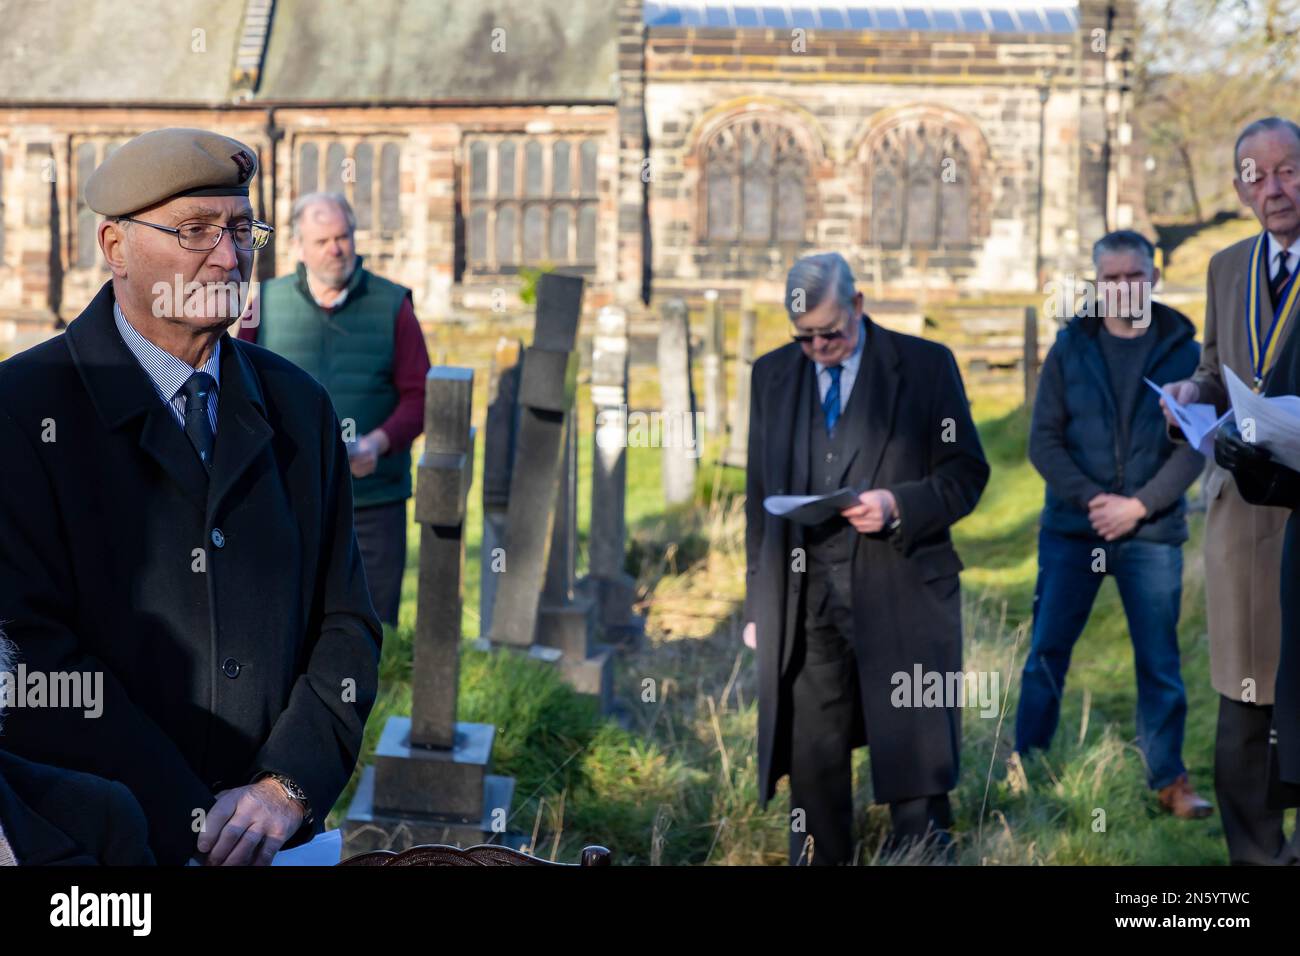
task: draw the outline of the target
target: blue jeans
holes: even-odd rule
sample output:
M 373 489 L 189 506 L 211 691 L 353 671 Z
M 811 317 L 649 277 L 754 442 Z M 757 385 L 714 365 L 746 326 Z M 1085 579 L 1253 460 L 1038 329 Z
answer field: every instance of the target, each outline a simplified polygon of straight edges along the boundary
M 1073 647 L 1083 631 L 1105 574 L 1115 576 L 1134 647 L 1137 682 L 1137 739 L 1146 761 L 1149 786 L 1157 790 L 1176 780 L 1185 770 L 1181 757 L 1187 701 L 1181 677 L 1177 633 L 1181 599 L 1182 559 L 1181 546 L 1133 540 L 1108 543 L 1099 538 L 1068 537 L 1043 529 L 1039 537 L 1039 569 L 1035 594 L 1031 650 L 1024 668 L 1016 722 L 1016 749 L 1026 756 L 1031 748 L 1048 748 L 1058 723 L 1061 697 Z

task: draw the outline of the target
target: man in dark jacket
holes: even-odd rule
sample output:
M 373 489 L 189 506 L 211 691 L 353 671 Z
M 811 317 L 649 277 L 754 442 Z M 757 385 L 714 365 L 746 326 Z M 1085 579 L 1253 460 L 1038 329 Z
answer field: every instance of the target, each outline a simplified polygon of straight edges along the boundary
M 155 862 L 147 844 L 147 825 L 139 804 L 123 784 L 89 775 L 24 760 L 3 750 L 5 740 L 0 735 L 0 866 L 95 865 L 151 865 Z M 16 697 L 14 647 L 0 632 L 0 718 L 11 693 Z
M 376 690 L 380 628 L 371 605 L 352 527 L 351 479 L 338 423 L 327 394 L 308 374 L 268 350 L 232 339 L 225 330 L 240 315 L 242 291 L 270 228 L 254 219 L 247 186 L 257 167 L 253 151 L 234 139 L 200 130 L 172 129 L 148 132 L 119 147 L 85 183 L 86 202 L 102 216 L 98 242 L 113 276 L 65 333 L 0 364 L 0 613 L 29 670 L 103 674 L 102 714 L 93 720 L 66 708 L 15 710 L 6 727 L 6 746 L 23 757 L 123 781 L 144 807 L 153 854 L 162 865 L 181 865 L 197 851 L 211 864 L 269 863 L 277 850 L 317 831 L 353 771 Z
M 1177 311 L 1150 300 L 1150 287 L 1159 279 L 1150 242 L 1136 232 L 1120 231 L 1106 235 L 1094 245 L 1096 308 L 1075 317 L 1059 335 L 1045 361 L 1034 407 L 1028 454 L 1047 484 L 1039 541 L 1039 570 L 1034 602 L 1033 639 L 1023 673 L 1016 725 L 1016 753 L 1048 747 L 1055 732 L 1071 651 L 1083 631 L 1104 576 L 1113 575 L 1119 588 L 1135 652 L 1138 694 L 1137 729 L 1150 783 L 1165 808 L 1183 818 L 1207 816 L 1213 808 L 1191 788 L 1181 757 L 1186 707 L 1177 640 L 1182 574 L 1181 544 L 1187 539 L 1184 494 L 1205 464 L 1199 452 L 1169 440 L 1158 397 L 1142 379 L 1161 385 L 1188 377 L 1199 363 L 1193 325 Z
M 891 847 L 901 851 L 921 841 L 945 842 L 952 823 L 948 792 L 957 784 L 962 701 L 902 693 L 903 684 L 924 673 L 942 681 L 961 672 L 961 562 L 952 544 L 949 527 L 973 509 L 990 475 L 956 363 L 945 346 L 881 328 L 866 315 L 848 263 L 837 253 L 799 259 L 787 277 L 786 305 L 796 340 L 759 358 L 753 370 L 746 495 L 746 641 L 757 649 L 759 677 L 759 798 L 765 806 L 782 775 L 791 776 L 790 862 L 845 863 L 853 859 L 852 749 L 870 745 L 873 799 L 891 807 Z M 805 526 L 764 510 L 767 495 L 825 494 L 843 487 L 855 489 L 858 501 L 815 525 Z

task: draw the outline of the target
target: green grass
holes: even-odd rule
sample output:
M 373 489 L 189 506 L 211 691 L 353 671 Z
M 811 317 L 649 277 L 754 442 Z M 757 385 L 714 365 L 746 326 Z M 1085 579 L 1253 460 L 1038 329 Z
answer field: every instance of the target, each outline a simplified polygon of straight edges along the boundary
M 755 660 L 740 642 L 737 614 L 743 595 L 743 474 L 717 465 L 716 439 L 703 449 L 694 505 L 664 508 L 656 450 L 633 448 L 628 451 L 628 570 L 638 578 L 639 608 L 649 616 L 645 647 L 616 659 L 616 694 L 628 714 L 628 729 L 602 717 L 543 665 L 509 654 L 463 650 L 459 719 L 497 724 L 494 770 L 517 778 L 510 828 L 526 833 L 536 853 L 572 861 L 585 843 L 604 843 L 621 863 L 706 864 L 782 864 L 786 858 L 787 797 L 784 783 L 765 812 L 757 807 Z M 1056 740 L 1047 755 L 1027 762 L 1026 790 L 1006 770 L 1036 571 L 1036 534 L 1043 484 L 1025 457 L 1027 417 L 1002 391 L 972 397 L 992 476 L 979 508 L 954 530 L 964 562 L 965 668 L 997 673 L 1005 699 L 995 718 L 964 710 L 962 772 L 954 794 L 960 861 L 966 864 L 1178 864 L 1227 862 L 1219 820 L 1178 821 L 1160 812 L 1146 781 L 1135 739 L 1133 655 L 1115 587 L 1106 583 L 1074 655 Z M 1217 701 L 1209 683 L 1199 516 L 1194 516 L 1186 560 L 1180 643 L 1189 703 L 1184 759 L 1203 794 L 1212 797 L 1212 743 Z M 410 712 L 409 677 L 419 531 L 412 525 L 399 627 L 385 632 L 380 698 L 366 728 L 366 761 L 387 715 Z M 871 805 L 868 750 L 855 754 L 861 861 L 871 861 L 888 827 L 887 807 Z M 478 636 L 480 498 L 477 484 L 471 496 L 464 581 L 464 634 Z M 587 501 L 592 422 L 585 388 L 581 395 L 580 500 Z M 633 368 L 632 407 L 657 407 L 656 369 Z M 759 341 L 776 342 L 778 316 L 763 316 Z M 335 806 L 331 824 L 341 822 L 352 787 Z M 583 505 L 578 526 L 585 541 L 587 514 Z

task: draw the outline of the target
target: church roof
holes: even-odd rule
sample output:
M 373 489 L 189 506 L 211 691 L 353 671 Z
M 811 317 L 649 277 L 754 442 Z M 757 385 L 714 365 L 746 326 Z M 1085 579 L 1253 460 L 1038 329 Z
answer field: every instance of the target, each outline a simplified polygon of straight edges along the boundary
M 756 28 L 868 31 L 909 31 L 1025 33 L 1072 33 L 1078 29 L 1078 5 L 1070 0 L 993 0 L 984 3 L 973 0 L 840 0 L 797 0 L 791 4 L 765 0 L 645 0 L 644 21 L 649 27 Z
M 275 0 L 266 31 L 266 3 L 255 0 L 39 0 L 0 0 L 0 101 L 31 103 L 230 103 L 239 92 L 235 76 L 251 42 L 254 68 L 262 42 L 266 43 L 252 102 L 487 102 L 558 103 L 614 101 L 619 17 L 611 3 L 565 0 L 366 0 L 358 4 L 322 3 L 317 0 Z M 245 20 L 263 24 L 249 33 Z
M 82 0 L 0 0 L 0 100 L 35 102 L 90 102 L 121 101 L 174 102 L 228 102 L 232 66 L 244 4 L 243 0 L 166 0 L 164 13 L 162 2 L 93 3 Z
M 540 102 L 613 101 L 617 59 L 617 15 L 609 2 L 575 3 L 571 0 L 373 0 L 358 4 L 323 4 L 315 0 L 277 0 L 257 99 L 374 101 L 413 100 Z

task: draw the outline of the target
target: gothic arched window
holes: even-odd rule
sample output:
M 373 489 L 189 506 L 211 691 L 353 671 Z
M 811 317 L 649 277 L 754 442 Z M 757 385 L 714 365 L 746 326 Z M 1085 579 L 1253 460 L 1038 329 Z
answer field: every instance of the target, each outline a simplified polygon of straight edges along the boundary
M 928 120 L 894 127 L 877 141 L 867 158 L 867 173 L 870 178 L 870 242 L 876 246 L 934 249 L 969 244 L 972 233 L 972 158 L 954 131 Z
M 703 148 L 704 234 L 709 242 L 731 242 L 738 239 L 751 242 L 801 242 L 806 236 L 809 161 L 793 130 L 770 117 L 747 118 L 719 129 Z

